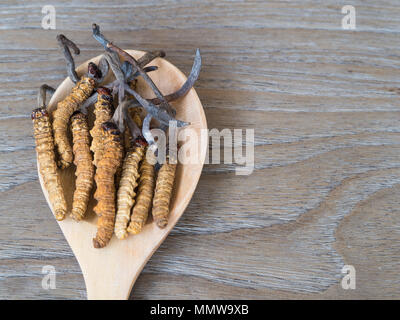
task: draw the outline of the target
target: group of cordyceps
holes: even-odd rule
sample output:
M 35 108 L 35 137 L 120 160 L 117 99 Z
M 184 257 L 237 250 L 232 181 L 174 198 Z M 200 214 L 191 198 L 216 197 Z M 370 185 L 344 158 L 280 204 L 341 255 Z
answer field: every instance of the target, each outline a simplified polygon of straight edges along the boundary
M 58 170 L 62 170 L 74 163 L 76 167 L 76 178 L 71 217 L 78 221 L 84 219 L 92 190 L 95 186 L 94 198 L 98 201 L 93 211 L 98 215 L 96 235 L 92 242 L 95 248 L 106 247 L 114 232 L 119 239 L 126 239 L 129 233 L 136 234 L 140 232 L 145 224 L 151 207 L 153 219 L 159 228 L 167 226 L 171 194 L 173 189 L 176 167 L 176 159 L 172 159 L 168 156 L 164 163 L 153 163 L 146 155 L 156 154 L 157 150 L 156 144 L 150 130 L 150 122 L 154 118 L 162 130 L 167 131 L 170 121 L 176 121 L 177 127 L 186 126 L 186 122 L 175 120 L 176 111 L 172 108 L 169 102 L 184 96 L 192 87 L 200 72 L 201 60 L 199 50 L 197 50 L 192 70 L 187 80 L 179 90 L 171 94 L 164 96 L 146 73 L 157 70 L 157 66 L 147 66 L 154 58 L 166 56 L 163 51 L 147 52 L 137 60 L 126 52 L 110 42 L 101 34 L 99 26 L 93 23 L 93 37 L 104 47 L 105 51 L 98 64 L 90 62 L 86 74 L 79 78 L 75 70 L 75 65 L 70 50 L 79 55 L 79 48 L 63 35 L 57 35 L 57 41 L 62 49 L 67 62 L 68 75 L 75 85 L 67 97 L 58 103 L 54 112 L 50 116 L 46 106 L 46 94 L 52 94 L 54 89 L 46 85 L 41 86 L 38 98 L 39 107 L 32 112 L 36 148 L 40 170 L 56 219 L 63 220 L 67 214 L 67 207 Z M 136 82 L 140 75 L 150 87 L 157 97 L 152 99 L 144 99 L 136 91 Z M 102 83 L 108 73 L 110 67 L 116 78 L 112 83 L 106 85 Z M 94 121 L 93 127 L 89 129 L 88 118 L 89 107 L 93 105 Z M 143 109 L 147 112 L 143 120 L 141 116 Z M 72 132 L 72 147 L 69 137 Z

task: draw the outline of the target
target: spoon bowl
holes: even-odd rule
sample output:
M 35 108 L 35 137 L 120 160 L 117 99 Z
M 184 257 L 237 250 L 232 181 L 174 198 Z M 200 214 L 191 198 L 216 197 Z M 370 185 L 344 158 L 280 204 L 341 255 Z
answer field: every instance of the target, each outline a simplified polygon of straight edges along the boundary
M 190 123 L 190 125 L 180 130 L 191 130 L 191 138 L 185 144 L 185 149 L 198 155 L 198 161 L 194 164 L 186 164 L 178 163 L 171 202 L 168 224 L 165 229 L 159 229 L 150 218 L 139 235 L 130 235 L 124 240 L 118 240 L 114 235 L 109 243 L 105 248 L 97 249 L 93 247 L 92 240 L 96 233 L 96 222 L 97 218 L 93 210 L 96 201 L 92 197 L 84 220 L 79 222 L 74 221 L 68 213 L 66 219 L 58 223 L 80 266 L 83 274 L 87 290 L 87 299 L 128 299 L 132 288 L 143 267 L 167 236 L 184 212 L 194 192 L 202 171 L 207 147 L 207 139 L 201 139 L 201 129 L 207 129 L 206 119 L 202 105 L 193 87 L 185 96 L 171 103 L 177 112 L 176 118 Z M 157 58 L 149 64 L 157 66 L 158 70 L 148 74 L 164 95 L 170 94 L 180 88 L 187 78 L 181 71 L 165 59 Z M 59 171 L 69 212 L 71 211 L 73 193 L 75 188 L 75 166 L 73 165 L 65 170 Z M 48 108 L 51 113 L 56 107 L 58 102 L 65 98 L 71 91 L 74 85 L 68 77 L 60 85 L 52 97 Z M 156 97 L 140 76 L 136 90 L 146 99 Z M 76 71 L 80 77 L 86 72 L 88 62 L 99 63 L 100 55 L 80 65 Z M 46 199 L 52 211 L 47 192 L 40 174 L 38 163 L 38 173 L 41 186 Z M 128 53 L 137 59 L 142 56 L 144 52 L 133 50 L 127 50 Z M 113 80 L 111 70 L 103 82 L 107 83 Z M 192 139 L 193 132 L 197 135 L 198 139 Z

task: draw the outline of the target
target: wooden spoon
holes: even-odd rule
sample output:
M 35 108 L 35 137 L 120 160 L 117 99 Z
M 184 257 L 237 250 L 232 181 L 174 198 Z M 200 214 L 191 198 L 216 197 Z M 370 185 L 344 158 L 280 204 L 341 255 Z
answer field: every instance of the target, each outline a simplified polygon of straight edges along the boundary
M 131 235 L 125 240 L 118 240 L 114 235 L 107 247 L 100 249 L 93 248 L 92 239 L 96 233 L 96 217 L 93 211 L 95 200 L 91 200 L 85 220 L 78 222 L 74 221 L 69 215 L 64 221 L 58 222 L 61 229 L 80 265 L 86 285 L 88 299 L 128 299 L 132 287 L 144 266 L 181 217 L 193 194 L 200 177 L 206 153 L 207 139 L 200 139 L 200 129 L 208 129 L 202 104 L 193 88 L 186 96 L 172 103 L 178 112 L 175 118 L 192 123 L 188 128 L 197 132 L 198 140 L 192 139 L 185 143 L 191 152 L 199 152 L 198 164 L 178 164 L 171 204 L 169 221 L 166 229 L 159 229 L 153 221 L 148 222 L 140 234 L 136 235 Z M 185 75 L 165 59 L 158 58 L 149 64 L 158 66 L 158 70 L 149 74 L 162 93 L 166 95 L 179 89 L 186 79 Z M 69 211 L 71 210 L 72 198 L 75 186 L 74 165 L 60 173 Z M 73 87 L 73 83 L 67 77 L 57 89 L 49 104 L 49 110 L 53 111 L 58 102 L 67 96 Z M 138 83 L 138 91 L 144 98 L 153 98 L 154 95 L 140 77 Z M 77 68 L 77 72 L 80 77 L 86 70 L 88 61 Z M 46 199 L 52 209 L 48 199 L 48 194 L 44 187 L 42 178 L 39 172 L 39 180 Z M 128 50 L 137 60 L 144 52 Z M 113 76 L 110 71 L 105 82 L 113 81 Z M 100 56 L 89 60 L 97 63 L 99 62 Z

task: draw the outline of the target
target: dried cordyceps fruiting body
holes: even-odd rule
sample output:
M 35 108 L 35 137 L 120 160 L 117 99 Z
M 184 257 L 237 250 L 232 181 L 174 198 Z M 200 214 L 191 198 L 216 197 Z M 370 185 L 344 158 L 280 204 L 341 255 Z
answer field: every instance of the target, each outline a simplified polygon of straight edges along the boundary
M 147 220 L 148 214 L 151 204 L 153 197 L 155 181 L 155 174 L 154 165 L 153 165 L 147 161 L 146 157 L 144 157 L 139 170 L 140 175 L 135 205 L 132 211 L 130 222 L 128 228 L 128 232 L 133 234 L 137 234 L 141 231 Z
M 153 218 L 159 228 L 165 228 L 168 222 L 169 208 L 170 201 L 175 177 L 176 165 L 168 162 L 170 161 L 166 161 L 161 167 L 158 174 L 154 195 L 152 212 Z
M 93 186 L 94 167 L 93 164 L 89 144 L 89 133 L 87 119 L 86 115 L 80 112 L 75 112 L 71 118 L 71 125 L 73 140 L 74 163 L 76 166 L 75 177 L 76 175 L 76 185 L 73 197 L 72 216 L 75 220 L 82 220 L 86 212 L 91 190 Z
M 95 119 L 93 127 L 90 131 L 92 138 L 92 143 L 90 149 L 94 153 L 94 157 L 93 164 L 97 167 L 99 160 L 102 158 L 104 145 L 103 140 L 103 130 L 101 126 L 105 122 L 109 121 L 112 117 L 113 111 L 112 101 L 113 101 L 111 93 L 108 89 L 101 87 L 97 89 L 97 101 L 94 106 L 94 111 Z
M 57 104 L 57 108 L 53 113 L 53 122 L 54 140 L 59 156 L 59 161 L 58 163 L 61 168 L 68 168 L 72 162 L 73 156 L 72 148 L 69 142 L 67 133 L 68 125 L 71 116 L 91 94 L 96 84 L 95 78 L 101 78 L 101 73 L 94 63 L 89 63 L 87 76 L 83 76 L 78 82 L 78 77 L 75 70 L 75 64 L 69 49 L 70 48 L 74 49 L 75 54 L 79 54 L 79 48 L 70 40 L 63 35 L 58 35 L 57 40 L 63 51 L 67 64 L 68 75 L 75 85 L 70 94 L 63 100 Z
M 67 210 L 66 202 L 65 200 L 60 178 L 58 174 L 54 151 L 54 143 L 49 115 L 45 107 L 44 107 L 33 110 L 32 116 L 36 149 L 40 171 L 42 177 L 48 194 L 51 205 L 55 214 L 55 218 L 60 221 L 65 218 Z
M 74 111 L 78 110 L 82 102 L 84 102 L 91 94 L 95 86 L 95 80 L 89 77 L 82 77 L 81 79 L 72 90 L 72 92 L 63 100 L 57 104 L 57 108 L 53 113 L 53 124 L 55 144 L 60 158 L 59 161 L 59 165 L 61 168 L 65 168 L 69 167 L 73 159 L 73 155 L 72 148 L 68 140 L 67 131 L 69 120 Z
M 95 180 L 97 187 L 94 197 L 98 202 L 94 209 L 95 213 L 99 216 L 97 223 L 97 232 L 96 236 L 93 240 L 93 244 L 95 248 L 101 248 L 106 246 L 110 240 L 112 236 L 114 228 L 115 212 L 115 191 L 114 176 L 116 171 L 122 160 L 122 150 L 120 132 L 117 127 L 113 122 L 105 122 L 102 126 L 104 133 L 104 154 L 98 164 L 95 176 Z
M 122 169 L 122 174 L 117 195 L 117 212 L 114 231 L 116 235 L 119 239 L 124 239 L 128 236 L 127 227 L 129 222 L 131 209 L 135 201 L 135 189 L 137 186 L 137 180 L 139 177 L 139 164 L 143 157 L 146 146 L 140 145 L 139 146 L 133 147 L 128 151 L 125 157 Z

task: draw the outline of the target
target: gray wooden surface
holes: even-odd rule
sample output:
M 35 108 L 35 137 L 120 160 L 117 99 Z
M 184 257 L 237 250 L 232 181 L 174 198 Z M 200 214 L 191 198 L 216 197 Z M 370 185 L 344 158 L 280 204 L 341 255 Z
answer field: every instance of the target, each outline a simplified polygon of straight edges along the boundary
M 374 1 L 354 0 L 343 3 L 336 1 L 147 1 L 106 1 L 1 1 L 0 6 L 0 212 L 0 299 L 84 299 L 86 295 L 84 282 L 78 264 L 49 210 L 40 188 L 37 176 L 30 112 L 35 107 L 37 89 L 44 82 L 56 87 L 66 76 L 63 60 L 54 38 L 61 31 L 76 41 L 82 50 L 78 63 L 100 53 L 100 48 L 90 36 L 91 22 L 99 23 L 107 35 L 122 47 L 148 50 L 165 49 L 168 59 L 187 74 L 190 70 L 195 47 L 202 48 L 203 68 L 196 89 L 203 103 L 210 128 L 255 128 L 255 170 L 251 176 L 236 176 L 230 165 L 206 165 L 194 196 L 182 219 L 145 268 L 133 289 L 132 299 L 237 298 L 241 299 L 298 298 L 400 298 L 400 98 L 400 6 L 397 0 Z M 353 4 L 357 11 L 357 31 L 346 31 L 341 28 L 342 4 Z M 340 284 L 342 267 L 347 264 L 356 267 L 356 290 L 343 290 Z M 54 5 L 57 13 L 57 30 L 43 30 L 41 8 L 48 4 Z M 57 290 L 42 290 L 43 265 L 53 265 L 57 272 Z

